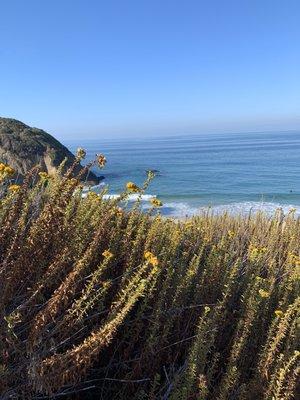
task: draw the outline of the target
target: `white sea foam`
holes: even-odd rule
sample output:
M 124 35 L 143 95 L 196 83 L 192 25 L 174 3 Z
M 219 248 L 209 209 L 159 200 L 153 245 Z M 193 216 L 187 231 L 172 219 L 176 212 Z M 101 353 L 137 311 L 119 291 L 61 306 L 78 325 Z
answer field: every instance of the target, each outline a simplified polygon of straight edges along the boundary
M 277 210 L 281 209 L 284 214 L 287 214 L 291 209 L 295 209 L 295 214 L 300 215 L 300 206 L 283 204 L 270 202 L 254 202 L 248 201 L 250 202 L 245 202 L 233 203 L 224 205 L 220 205 L 212 207 L 212 210 L 216 213 L 222 213 L 226 211 L 232 214 L 247 214 L 251 213 L 264 212 L 270 215 L 274 214 Z
M 141 195 L 137 193 L 138 194 L 131 194 L 126 197 L 126 201 L 133 202 L 139 199 L 141 199 L 141 201 L 146 202 L 154 198 L 156 198 L 156 195 L 149 194 L 145 195 Z M 99 185 L 86 189 L 84 189 L 82 193 L 82 198 L 86 198 L 89 192 L 91 191 L 97 193 L 99 193 L 103 188 L 103 186 L 99 188 Z M 120 194 L 105 194 L 101 197 L 105 200 L 112 200 L 120 198 Z
M 240 202 L 220 205 L 210 206 L 204 206 L 198 207 L 192 206 L 187 203 L 177 202 L 169 203 L 165 203 L 161 210 L 163 215 L 167 215 L 180 218 L 189 217 L 196 215 L 202 214 L 204 212 L 208 211 L 208 210 L 214 214 L 221 214 L 225 212 L 234 215 L 247 215 L 250 213 L 254 214 L 262 211 L 269 215 L 273 215 L 280 208 L 284 214 L 288 214 L 291 209 L 295 209 L 295 215 L 300 215 L 300 206 L 294 205 L 289 205 L 277 203 L 267 202 Z
M 127 196 L 126 200 L 133 202 L 139 199 L 140 199 L 143 201 L 148 201 L 156 197 L 156 195 L 150 195 L 152 194 L 144 195 L 135 194 L 131 194 Z M 118 194 L 105 194 L 104 196 L 103 194 L 103 199 L 107 200 L 110 199 L 117 199 L 121 196 Z
M 99 184 L 92 186 L 85 186 L 83 189 L 83 193 L 86 193 L 90 191 L 94 191 L 96 192 L 103 189 L 103 188 L 108 185 L 104 182 L 100 182 Z

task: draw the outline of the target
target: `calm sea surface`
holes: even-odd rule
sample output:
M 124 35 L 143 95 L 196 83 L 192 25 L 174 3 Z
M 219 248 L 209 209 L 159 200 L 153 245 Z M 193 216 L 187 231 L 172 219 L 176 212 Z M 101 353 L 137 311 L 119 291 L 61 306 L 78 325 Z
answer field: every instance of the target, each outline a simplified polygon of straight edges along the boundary
M 286 211 L 291 207 L 296 207 L 300 212 L 300 132 L 285 132 L 287 133 L 215 134 L 176 137 L 121 139 L 101 139 L 90 141 L 86 139 L 64 142 L 74 153 L 77 147 L 84 147 L 87 152 L 87 160 L 92 159 L 96 153 L 104 153 L 107 158 L 107 166 L 102 172 L 111 194 L 119 194 L 129 180 L 141 185 L 145 178 L 147 170 L 158 170 L 157 175 L 147 193 L 157 195 L 164 203 L 163 214 L 168 215 L 181 216 L 195 214 L 203 207 L 212 206 L 217 211 L 227 209 L 233 212 L 246 212 L 263 208 L 270 213 L 280 206 Z

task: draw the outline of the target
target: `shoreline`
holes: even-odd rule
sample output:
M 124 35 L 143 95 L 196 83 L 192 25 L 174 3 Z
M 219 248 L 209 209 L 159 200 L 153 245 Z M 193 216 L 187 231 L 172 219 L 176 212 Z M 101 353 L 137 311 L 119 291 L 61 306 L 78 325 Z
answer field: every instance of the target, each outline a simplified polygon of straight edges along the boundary
M 286 215 L 292 211 L 298 216 L 300 216 L 300 204 L 283 203 L 267 201 L 234 201 L 229 203 L 217 204 L 196 205 L 188 202 L 183 202 L 179 200 L 165 201 L 163 196 L 161 197 L 154 194 L 143 194 L 141 200 L 141 208 L 146 212 L 151 207 L 150 200 L 155 198 L 159 198 L 163 204 L 160 209 L 161 215 L 167 218 L 184 219 L 190 218 L 201 215 L 207 212 L 211 212 L 216 215 L 227 213 L 231 215 L 245 215 L 254 214 L 262 212 L 270 216 L 274 215 L 276 212 L 281 211 Z M 108 200 L 112 200 L 116 199 L 121 195 L 114 193 L 107 193 L 103 195 L 103 199 Z M 130 194 L 128 198 L 128 203 L 133 204 L 138 200 L 139 196 L 138 194 Z M 82 198 L 86 197 L 88 192 L 88 188 L 86 188 L 83 193 Z M 99 194 L 95 186 L 94 189 L 90 188 L 91 191 Z

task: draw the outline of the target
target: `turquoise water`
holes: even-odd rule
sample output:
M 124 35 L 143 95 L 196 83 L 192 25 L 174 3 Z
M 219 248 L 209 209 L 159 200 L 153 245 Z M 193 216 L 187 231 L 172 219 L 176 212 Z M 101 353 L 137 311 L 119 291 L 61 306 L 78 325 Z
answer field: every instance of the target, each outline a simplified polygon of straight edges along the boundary
M 163 214 L 168 215 L 181 216 L 195 214 L 203 207 L 211 206 L 217 211 L 227 209 L 234 212 L 246 212 L 263 208 L 270 212 L 281 206 L 286 212 L 291 206 L 300 210 L 300 132 L 283 132 L 285 133 L 212 134 L 193 136 L 150 138 L 88 140 L 64 142 L 74 153 L 77 147 L 84 147 L 87 151 L 87 160 L 92 159 L 96 153 L 103 153 L 107 158 L 107 167 L 101 172 L 105 177 L 105 183 L 109 185 L 109 193 L 114 194 L 120 193 L 129 180 L 141 185 L 145 178 L 147 170 L 158 170 L 157 175 L 148 191 L 149 194 L 156 195 L 164 202 Z

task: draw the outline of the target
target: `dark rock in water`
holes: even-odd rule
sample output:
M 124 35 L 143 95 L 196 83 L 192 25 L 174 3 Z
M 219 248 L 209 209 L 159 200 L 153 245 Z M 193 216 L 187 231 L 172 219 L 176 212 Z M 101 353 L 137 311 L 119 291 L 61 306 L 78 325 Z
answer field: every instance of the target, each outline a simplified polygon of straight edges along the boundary
M 151 170 L 146 170 L 147 175 L 148 173 L 152 173 L 156 175 L 159 175 L 160 173 L 160 171 L 156 169 L 149 169 Z
M 39 165 L 41 170 L 50 174 L 55 172 L 64 159 L 67 159 L 65 168 L 70 167 L 75 160 L 75 156 L 63 145 L 51 135 L 40 129 L 30 127 L 21 122 L 14 119 L 6 118 L 0 118 L 0 161 L 6 163 L 16 170 L 21 179 L 32 167 Z M 90 170 L 87 180 L 87 184 L 97 185 L 103 178 L 97 176 Z M 75 176 L 83 169 L 81 164 L 73 171 Z M 82 180 L 86 180 L 86 176 L 83 176 Z

